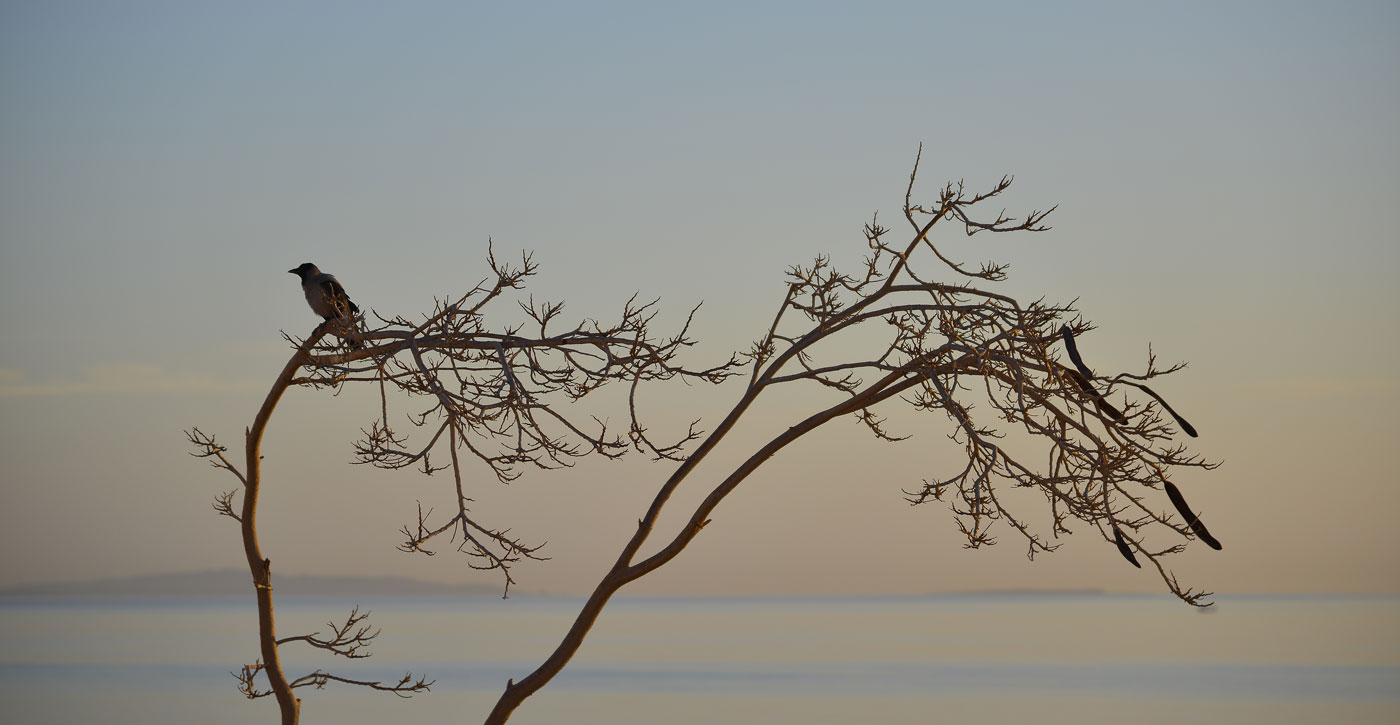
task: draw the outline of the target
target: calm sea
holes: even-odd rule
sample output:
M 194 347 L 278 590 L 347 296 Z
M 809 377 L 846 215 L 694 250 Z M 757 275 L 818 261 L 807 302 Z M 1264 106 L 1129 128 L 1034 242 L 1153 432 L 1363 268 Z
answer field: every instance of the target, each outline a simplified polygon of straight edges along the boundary
M 1400 723 L 1400 597 L 1221 597 L 1204 613 L 1160 596 L 1001 595 L 892 598 L 620 599 L 611 604 L 585 646 L 562 675 L 517 711 L 517 723 L 1075 723 Z M 0 719 L 7 723 L 242 723 L 276 721 L 275 702 L 242 700 L 229 673 L 256 656 L 253 613 L 247 600 L 0 600 Z M 343 686 L 301 690 L 304 724 L 480 722 L 508 677 L 521 677 L 546 656 L 574 616 L 579 599 L 522 597 L 511 599 L 389 599 L 359 602 L 383 630 L 371 659 L 348 661 L 284 647 L 289 675 L 321 668 L 351 678 L 396 680 L 408 669 L 437 680 L 431 692 L 406 700 Z M 279 636 L 305 632 L 344 617 L 352 601 L 309 599 L 279 603 Z

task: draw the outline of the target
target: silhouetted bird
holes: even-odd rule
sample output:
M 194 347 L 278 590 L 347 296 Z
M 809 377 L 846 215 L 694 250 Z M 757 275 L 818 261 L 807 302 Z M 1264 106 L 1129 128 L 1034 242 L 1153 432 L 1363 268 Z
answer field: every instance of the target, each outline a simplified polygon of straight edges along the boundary
M 287 272 L 299 275 L 307 303 L 314 312 L 328 321 L 338 319 L 353 329 L 353 319 L 360 309 L 350 299 L 343 287 L 334 276 L 320 271 L 313 263 L 303 263 L 298 267 Z M 353 335 L 348 338 L 352 347 L 360 347 L 360 341 Z

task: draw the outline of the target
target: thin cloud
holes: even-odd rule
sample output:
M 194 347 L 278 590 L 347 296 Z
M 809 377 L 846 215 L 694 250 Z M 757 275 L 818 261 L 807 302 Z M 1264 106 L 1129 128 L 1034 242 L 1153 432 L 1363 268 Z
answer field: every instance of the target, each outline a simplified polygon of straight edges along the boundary
M 1318 397 L 1332 397 L 1364 394 L 1369 395 L 1393 395 L 1400 394 L 1400 378 L 1359 378 L 1295 376 L 1289 377 L 1259 380 L 1244 384 L 1244 388 L 1264 391 L 1273 394 L 1307 398 Z
M 257 389 L 258 385 L 254 381 L 223 378 L 207 375 L 184 373 L 168 373 L 159 365 L 139 363 L 105 363 L 86 366 L 79 377 L 66 379 L 29 380 L 20 370 L 0 369 L 0 398 L 49 397 L 64 397 L 84 395 L 140 395 L 244 392 Z

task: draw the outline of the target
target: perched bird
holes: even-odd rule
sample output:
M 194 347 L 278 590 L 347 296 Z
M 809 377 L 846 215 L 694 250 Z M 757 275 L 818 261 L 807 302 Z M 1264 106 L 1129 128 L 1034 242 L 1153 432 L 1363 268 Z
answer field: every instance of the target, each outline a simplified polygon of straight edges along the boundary
M 334 276 L 320 271 L 314 264 L 304 263 L 288 272 L 299 275 L 307 303 L 314 312 L 328 321 L 338 319 L 348 325 L 353 325 L 353 319 L 360 309 L 351 301 L 343 287 Z M 349 337 L 352 347 L 360 347 L 360 341 L 355 336 Z

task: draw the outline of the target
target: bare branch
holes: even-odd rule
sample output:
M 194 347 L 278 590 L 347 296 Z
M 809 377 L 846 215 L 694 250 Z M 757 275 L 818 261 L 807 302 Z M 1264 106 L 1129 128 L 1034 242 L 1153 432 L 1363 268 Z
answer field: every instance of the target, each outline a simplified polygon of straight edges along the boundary
M 369 612 L 361 613 L 357 605 L 340 626 L 332 622 L 326 623 L 332 635 L 327 638 L 321 638 L 319 632 L 303 635 L 284 638 L 277 640 L 278 646 L 291 642 L 302 642 L 316 648 L 328 651 L 333 654 L 351 659 L 369 658 L 372 654 L 365 651 L 379 635 L 380 631 L 362 623 L 368 618 Z
M 224 455 L 228 448 L 217 443 L 214 436 L 203 433 L 198 427 L 186 431 L 187 440 L 197 449 L 189 455 L 199 458 L 211 459 L 210 462 L 213 467 L 225 470 L 234 475 L 243 485 L 247 486 L 247 480 L 244 476 Z
M 338 682 L 392 693 L 403 698 L 408 698 L 417 693 L 429 691 L 435 681 L 429 681 L 424 677 L 416 677 L 410 672 L 405 674 L 398 682 L 387 684 L 383 681 L 357 680 L 330 674 L 320 669 L 291 681 L 292 689 L 309 686 L 321 689 L 330 682 Z
M 688 333 L 697 308 L 692 310 L 677 333 L 658 337 L 653 330 L 658 313 L 656 301 L 627 300 L 613 323 L 586 318 L 563 327 L 564 304 L 527 297 L 515 302 L 529 323 L 489 327 L 485 317 L 489 304 L 524 286 L 537 269 L 529 254 L 522 254 L 519 265 L 503 264 L 489 248 L 487 262 L 493 276 L 454 301 L 442 300 L 418 323 L 375 315 L 383 324 L 359 332 L 367 346 L 353 350 L 337 343 L 318 347 L 293 383 L 320 388 L 370 382 L 380 388 L 380 412 L 355 445 L 356 462 L 388 469 L 416 467 L 427 475 L 450 468 L 453 482 L 451 517 L 431 523 L 432 510 L 419 503 L 417 523 L 401 527 L 405 538 L 400 550 L 433 555 L 432 541 L 445 534 L 474 568 L 500 571 L 506 594 L 514 581 L 512 566 L 524 559 L 541 559 L 540 544 L 525 543 L 504 527 L 483 523 L 471 509 L 470 487 L 486 480 L 511 483 L 527 468 L 550 469 L 572 466 L 575 460 L 594 453 L 614 459 L 631 447 L 660 459 L 683 460 L 686 447 L 702 435 L 694 424 L 670 440 L 657 439 L 643 420 L 636 398 L 642 384 L 678 379 L 717 384 L 738 373 L 738 356 L 711 367 L 690 367 L 679 362 L 679 354 L 693 343 Z M 596 415 L 575 416 L 568 407 L 613 382 L 629 387 L 625 438 Z M 410 412 L 408 433 L 392 423 L 389 390 L 398 390 Z
M 272 689 L 262 690 L 257 688 L 255 681 L 256 676 L 264 670 L 264 665 L 259 661 L 251 665 L 244 665 L 239 672 L 231 672 L 238 682 L 238 691 L 248 699 L 256 699 L 273 694 Z
M 236 490 L 230 490 L 218 495 L 212 505 L 215 511 L 221 515 L 229 517 L 237 521 L 242 522 L 241 516 L 235 512 L 233 500 L 237 492 Z

